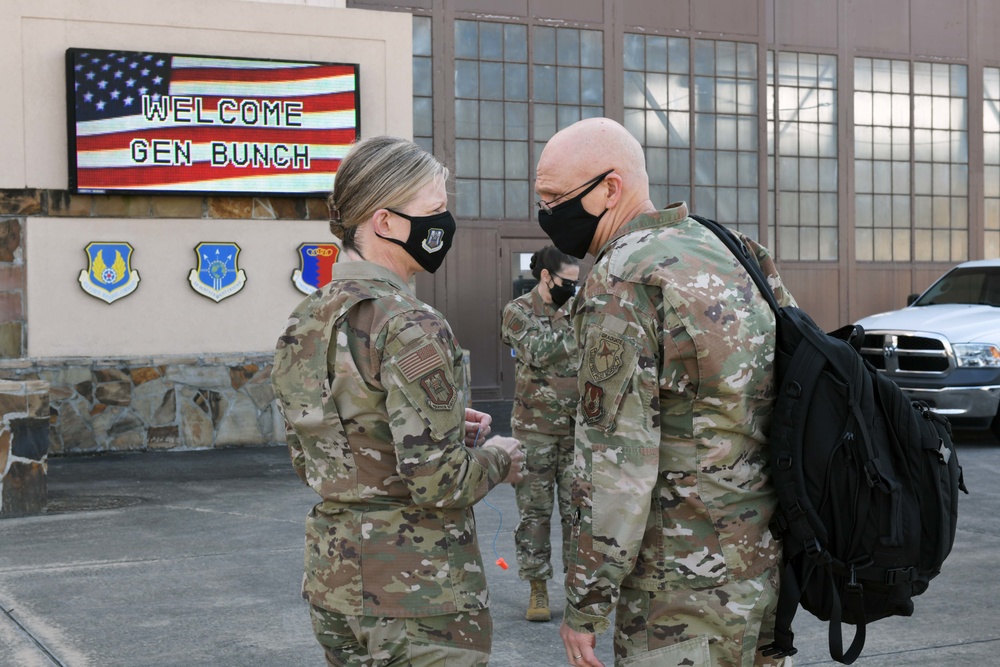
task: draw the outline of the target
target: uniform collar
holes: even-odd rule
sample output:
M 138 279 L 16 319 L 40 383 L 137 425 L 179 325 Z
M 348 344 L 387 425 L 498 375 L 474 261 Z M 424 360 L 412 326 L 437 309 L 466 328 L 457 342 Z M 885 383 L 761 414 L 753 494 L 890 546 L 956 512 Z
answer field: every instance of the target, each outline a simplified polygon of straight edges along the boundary
M 621 226 L 598 252 L 597 257 L 600 258 L 610 247 L 618 239 L 632 232 L 674 224 L 687 218 L 689 214 L 686 202 L 681 201 L 673 203 L 654 214 L 641 214 Z
M 567 314 L 564 308 L 557 308 L 554 303 L 546 303 L 542 297 L 539 289 L 541 282 L 531 290 L 531 303 L 533 311 L 540 314 L 546 314 L 555 319 Z
M 333 280 L 345 280 L 356 279 L 387 282 L 399 290 L 412 295 L 413 291 L 401 277 L 386 267 L 366 260 L 351 260 L 353 261 L 339 262 L 334 264 L 331 272 Z

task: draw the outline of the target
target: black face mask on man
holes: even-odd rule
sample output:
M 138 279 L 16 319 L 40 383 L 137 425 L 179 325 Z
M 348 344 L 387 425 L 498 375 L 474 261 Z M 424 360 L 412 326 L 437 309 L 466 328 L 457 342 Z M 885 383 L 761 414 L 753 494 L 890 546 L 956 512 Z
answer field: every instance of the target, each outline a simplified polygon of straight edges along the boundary
M 406 242 L 376 233 L 379 237 L 403 247 L 407 252 L 423 269 L 433 274 L 441 265 L 452 244 L 456 229 L 456 221 L 449 211 L 427 216 L 410 216 L 391 209 L 386 209 L 410 222 L 410 231 Z
M 539 224 L 560 251 L 578 258 L 584 258 L 593 240 L 599 222 L 607 209 L 596 215 L 589 213 L 582 204 L 582 199 L 599 185 L 614 170 L 609 170 L 596 178 L 578 195 L 547 210 L 540 208 L 538 215 Z

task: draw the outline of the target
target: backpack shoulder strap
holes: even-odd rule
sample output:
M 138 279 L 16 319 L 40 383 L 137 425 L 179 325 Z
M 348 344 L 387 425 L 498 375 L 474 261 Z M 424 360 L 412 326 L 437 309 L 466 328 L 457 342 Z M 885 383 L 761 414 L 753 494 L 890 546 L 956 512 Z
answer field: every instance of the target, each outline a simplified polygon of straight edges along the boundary
M 750 250 L 746 246 L 733 231 L 713 220 L 700 216 L 691 214 L 689 217 L 705 226 L 719 238 L 745 268 L 776 315 L 780 308 L 766 277 L 757 262 L 752 258 Z

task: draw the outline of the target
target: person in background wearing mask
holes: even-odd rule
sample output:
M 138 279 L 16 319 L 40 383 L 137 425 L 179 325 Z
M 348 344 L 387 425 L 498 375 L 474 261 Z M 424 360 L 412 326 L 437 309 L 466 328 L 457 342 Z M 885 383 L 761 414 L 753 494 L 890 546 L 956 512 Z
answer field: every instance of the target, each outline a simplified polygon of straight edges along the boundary
M 303 595 L 310 604 L 313 629 L 330 665 L 406 664 L 418 667 L 487 665 L 491 649 L 492 629 L 485 573 L 476 535 L 472 506 L 500 482 L 519 482 L 524 465 L 519 443 L 514 438 L 492 438 L 481 447 L 475 445 L 490 432 L 491 416 L 466 408 L 468 394 L 459 343 L 441 314 L 416 298 L 408 286 L 418 271 L 436 271 L 451 246 L 457 225 L 446 207 L 446 169 L 433 157 L 408 140 L 376 136 L 356 144 L 341 163 L 330 199 L 331 228 L 354 261 L 334 264 L 331 283 L 306 298 L 292 314 L 278 342 L 271 379 L 285 425 L 294 470 L 322 497 L 307 518 Z
M 579 358 L 570 319 L 570 301 L 575 293 L 580 271 L 579 262 L 550 245 L 532 254 L 530 269 L 538 284 L 530 291 L 507 304 L 502 314 L 502 341 L 513 349 L 516 360 L 516 388 L 511 422 L 514 437 L 521 441 L 526 457 L 526 477 L 515 487 L 520 520 L 515 532 L 516 552 L 520 579 L 530 581 L 529 602 L 525 617 L 529 621 L 550 621 L 550 613 L 546 581 L 552 577 L 550 530 L 554 490 L 558 505 L 562 534 L 563 573 L 566 571 L 572 515 L 571 490 L 575 417 L 579 395 L 575 384 Z
M 537 169 L 540 224 L 562 251 L 582 258 L 588 251 L 596 260 L 574 303 L 574 325 L 581 354 L 576 442 L 573 549 L 566 579 L 566 605 L 561 633 L 569 662 L 576 667 L 601 667 L 593 652 L 597 634 L 610 627 L 608 616 L 615 611 L 615 664 L 666 667 L 771 667 L 785 663 L 760 651 L 773 637 L 782 549 L 768 528 L 778 500 L 769 473 L 767 436 L 774 405 L 775 316 L 743 266 L 711 231 L 689 217 L 686 203 L 677 202 L 660 211 L 651 203 L 643 148 L 623 126 L 607 118 L 579 121 L 555 134 L 542 150 Z M 742 236 L 783 305 L 794 305 L 766 248 Z

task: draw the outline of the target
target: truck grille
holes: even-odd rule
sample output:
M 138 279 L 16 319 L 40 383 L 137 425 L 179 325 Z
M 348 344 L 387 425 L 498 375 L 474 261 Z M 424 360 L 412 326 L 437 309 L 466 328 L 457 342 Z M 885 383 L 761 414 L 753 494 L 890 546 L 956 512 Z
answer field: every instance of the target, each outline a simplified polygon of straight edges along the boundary
M 945 339 L 926 334 L 920 335 L 910 335 L 902 332 L 866 332 L 861 351 L 862 356 L 877 369 L 892 373 L 922 373 L 939 374 L 947 372 L 952 366 L 951 356 Z

